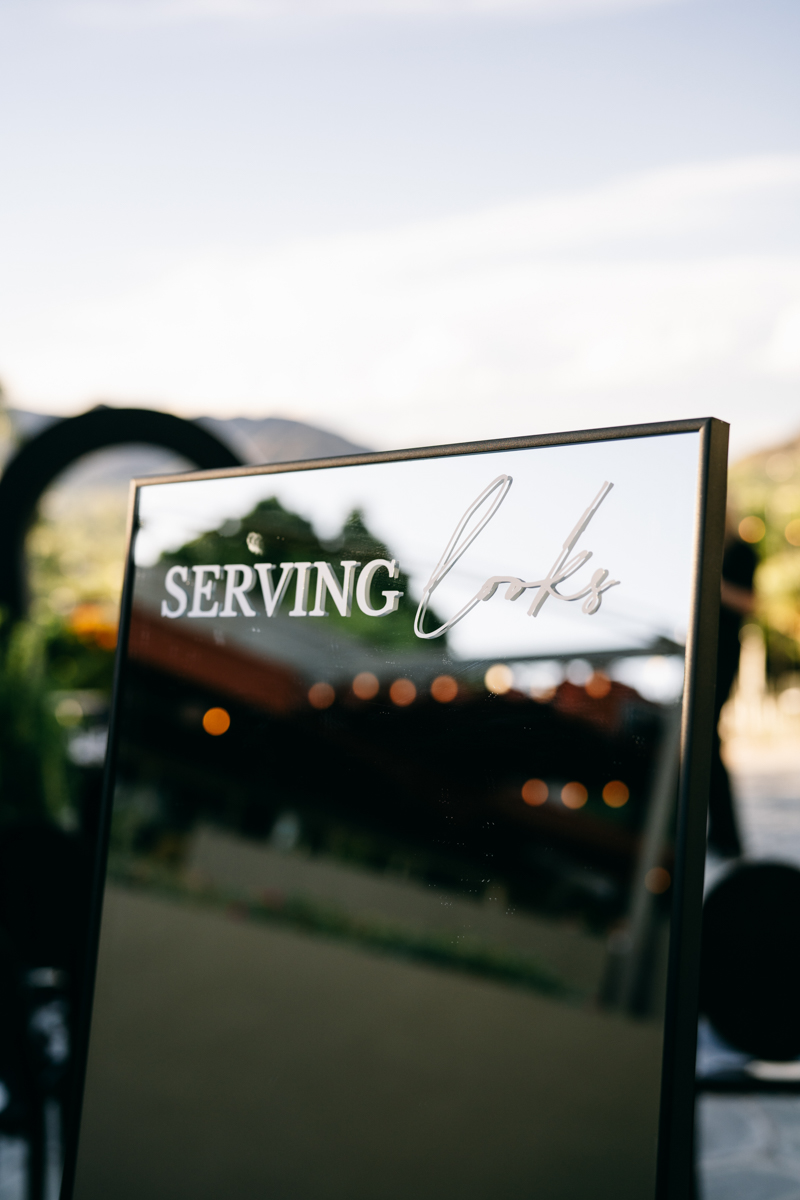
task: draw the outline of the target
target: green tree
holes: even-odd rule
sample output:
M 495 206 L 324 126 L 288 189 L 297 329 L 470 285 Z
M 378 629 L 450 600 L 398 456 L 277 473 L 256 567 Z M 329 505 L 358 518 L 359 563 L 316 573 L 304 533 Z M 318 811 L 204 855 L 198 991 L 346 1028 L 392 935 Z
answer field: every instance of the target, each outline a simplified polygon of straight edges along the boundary
M 301 516 L 284 508 L 275 496 L 260 502 L 243 520 L 226 522 L 217 530 L 205 533 L 176 552 L 164 556 L 164 561 L 186 564 L 220 563 L 293 562 L 322 560 L 331 562 L 341 580 L 342 572 L 338 565 L 341 561 L 351 559 L 364 563 L 377 558 L 393 559 L 392 551 L 366 527 L 362 511 L 351 511 L 338 535 L 328 541 L 320 539 L 309 522 Z M 351 618 L 342 618 L 333 604 L 329 604 L 329 619 L 340 634 L 388 649 L 412 646 L 421 653 L 442 651 L 445 637 L 433 642 L 418 639 L 413 630 L 417 602 L 411 594 L 409 577 L 401 571 L 399 579 L 391 581 L 391 587 L 403 592 L 397 612 L 390 620 L 379 620 L 366 616 L 354 604 Z M 435 613 L 431 612 L 430 623 L 439 623 Z M 252 545 L 258 545 L 258 554 L 250 549 Z

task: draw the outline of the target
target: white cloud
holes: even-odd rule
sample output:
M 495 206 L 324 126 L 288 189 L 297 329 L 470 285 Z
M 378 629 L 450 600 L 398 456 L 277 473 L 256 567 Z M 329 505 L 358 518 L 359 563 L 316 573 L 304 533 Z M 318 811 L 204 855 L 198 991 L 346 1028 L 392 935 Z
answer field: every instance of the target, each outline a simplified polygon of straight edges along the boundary
M 800 302 L 788 305 L 778 316 L 774 329 L 765 349 L 764 364 L 767 369 L 775 374 L 796 379 L 800 376 Z
M 741 252 L 744 234 L 759 230 L 776 200 L 800 200 L 800 156 L 782 156 L 662 170 L 624 179 L 605 187 L 377 233 L 305 241 L 249 252 L 207 253 L 157 276 L 135 293 L 93 296 L 37 321 L 16 314 L 6 301 L 3 372 L 18 402 L 69 409 L 97 399 L 168 405 L 185 412 L 279 412 L 337 426 L 374 445 L 402 445 L 708 413 L 735 419 L 742 439 L 766 438 L 797 422 L 795 392 L 800 379 L 800 254 Z

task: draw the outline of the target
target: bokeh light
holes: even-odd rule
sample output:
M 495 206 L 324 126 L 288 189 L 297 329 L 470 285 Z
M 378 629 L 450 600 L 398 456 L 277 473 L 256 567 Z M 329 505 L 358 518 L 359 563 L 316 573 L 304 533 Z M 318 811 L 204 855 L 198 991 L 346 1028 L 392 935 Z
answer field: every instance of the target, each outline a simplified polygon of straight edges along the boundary
M 561 799 L 565 806 L 571 809 L 576 810 L 584 806 L 588 799 L 588 791 L 584 785 L 576 781 L 572 781 L 563 786 L 561 793 Z
M 797 518 L 790 521 L 785 528 L 785 536 L 787 541 L 794 546 L 800 546 L 800 519 Z
M 487 689 L 494 694 L 501 695 L 506 693 L 513 687 L 513 673 L 509 667 L 505 664 L 495 664 L 489 667 L 484 676 L 484 682 Z
M 800 715 L 800 688 L 796 686 L 791 686 L 778 693 L 778 706 L 781 712 L 790 716 L 796 716 Z
M 594 670 L 591 664 L 586 659 L 578 658 L 570 661 L 567 665 L 565 673 L 567 681 L 573 685 L 579 687 L 585 687 L 594 674 Z
M 452 676 L 446 675 L 440 675 L 434 679 L 431 685 L 430 690 L 432 697 L 439 703 L 449 703 L 458 695 L 458 685 L 456 680 Z
M 764 522 L 759 516 L 751 515 L 742 519 L 739 525 L 738 530 L 740 537 L 746 542 L 753 544 L 762 540 L 766 532 L 766 527 Z
M 202 722 L 204 730 L 212 736 L 219 736 L 225 733 L 230 728 L 231 720 L 229 713 L 224 708 L 218 707 L 213 707 L 205 712 Z
M 564 664 L 556 660 L 545 660 L 532 663 L 515 664 L 514 671 L 514 686 L 523 691 L 527 691 L 531 698 L 541 703 L 547 702 L 555 696 L 557 688 L 563 681 L 565 677 L 565 671 Z
M 603 672 L 595 672 L 585 685 L 585 689 L 588 695 L 594 699 L 601 699 L 608 695 L 611 690 L 611 681 Z
M 656 895 L 662 894 L 668 890 L 671 884 L 671 877 L 668 871 L 662 867 L 656 867 L 648 871 L 645 877 L 645 885 L 648 891 Z
M 626 804 L 629 798 L 630 794 L 629 790 L 625 783 L 619 780 L 615 780 L 607 783 L 603 789 L 602 795 L 605 803 L 608 807 L 615 808 L 621 808 Z
M 401 678 L 394 681 L 391 686 L 389 693 L 391 701 L 396 705 L 400 707 L 405 707 L 413 703 L 416 697 L 416 687 L 409 679 Z
M 676 702 L 683 692 L 684 664 L 682 656 L 672 655 L 654 655 L 647 658 L 636 656 L 619 659 L 612 664 L 608 674 L 612 679 L 636 690 L 645 699 L 660 704 L 671 704 Z
M 541 779 L 533 778 L 526 781 L 521 790 L 523 800 L 527 805 L 534 806 L 539 806 L 543 804 L 547 801 L 549 793 L 548 785 Z
M 113 610 L 109 612 L 109 606 L 95 603 L 82 603 L 74 607 L 69 616 L 69 626 L 83 640 L 92 640 L 103 649 L 112 650 L 116 648 L 118 633 L 117 622 Z
M 309 702 L 315 709 L 322 710 L 329 708 L 333 703 L 335 699 L 335 692 L 332 686 L 326 682 L 317 682 L 309 689 L 308 696 Z
M 781 483 L 787 481 L 796 473 L 797 461 L 792 454 L 780 451 L 770 455 L 765 464 L 765 471 L 769 478 L 775 482 Z
M 378 692 L 379 688 L 379 680 L 372 672 L 361 672 L 354 677 L 352 687 L 353 692 L 359 699 L 366 700 L 372 699 Z
M 58 702 L 55 708 L 54 713 L 57 721 L 63 726 L 68 728 L 79 724 L 84 715 L 82 706 L 77 699 L 70 697 L 65 697 Z

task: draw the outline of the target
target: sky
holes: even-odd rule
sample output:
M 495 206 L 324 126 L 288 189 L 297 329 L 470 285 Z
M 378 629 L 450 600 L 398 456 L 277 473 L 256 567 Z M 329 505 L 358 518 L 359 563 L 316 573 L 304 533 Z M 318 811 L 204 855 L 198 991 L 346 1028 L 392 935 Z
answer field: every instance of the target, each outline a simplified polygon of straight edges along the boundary
M 4 66 L 0 78 L 0 377 L 12 405 L 68 414 L 100 402 L 158 407 L 188 415 L 280 415 L 323 425 L 371 447 L 385 448 L 706 415 L 731 421 L 734 457 L 800 433 L 800 25 L 800 4 L 787 0 L 286 0 L 4 0 L 0 13 Z

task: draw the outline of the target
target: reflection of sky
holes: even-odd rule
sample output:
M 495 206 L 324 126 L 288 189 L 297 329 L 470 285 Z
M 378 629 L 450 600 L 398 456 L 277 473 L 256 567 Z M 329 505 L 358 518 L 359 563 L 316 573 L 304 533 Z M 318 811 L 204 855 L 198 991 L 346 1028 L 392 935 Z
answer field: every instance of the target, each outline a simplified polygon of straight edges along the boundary
M 660 635 L 682 639 L 688 619 L 698 444 L 696 433 L 342 468 L 148 486 L 142 489 L 137 562 L 152 564 L 164 550 L 175 550 L 204 530 L 219 527 L 226 519 L 244 517 L 261 499 L 277 495 L 284 506 L 307 517 L 323 539 L 335 535 L 352 508 L 362 508 L 368 528 L 386 543 L 411 578 L 414 597 L 418 597 L 463 512 L 498 474 L 509 473 L 515 481 L 497 514 L 434 594 L 431 607 L 444 619 L 456 612 L 490 575 L 513 574 L 529 580 L 542 577 L 559 555 L 563 543 L 606 479 L 615 485 L 574 549 L 592 551 L 592 560 L 563 587 L 566 592 L 579 590 L 598 566 L 622 583 L 605 595 L 599 614 L 586 617 L 579 603 L 566 604 L 550 599 L 536 619 L 526 617 L 533 591 L 511 604 L 503 599 L 503 588 L 487 604 L 481 604 L 448 634 L 452 652 L 467 657 L 576 653 L 645 644 Z

